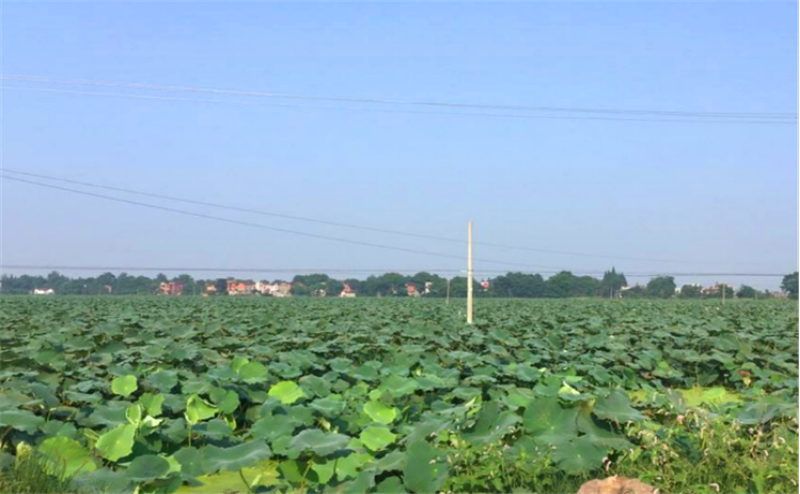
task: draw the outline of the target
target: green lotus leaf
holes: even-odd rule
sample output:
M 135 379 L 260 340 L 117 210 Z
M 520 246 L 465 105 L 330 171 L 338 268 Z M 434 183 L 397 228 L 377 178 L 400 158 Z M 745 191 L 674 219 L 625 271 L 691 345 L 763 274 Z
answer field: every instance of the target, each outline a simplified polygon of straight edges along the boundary
M 317 399 L 309 403 L 309 406 L 313 409 L 318 411 L 327 417 L 335 417 L 342 413 L 346 406 L 346 403 L 341 395 L 331 394 L 323 398 Z
M 164 395 L 160 394 L 155 395 L 150 393 L 144 393 L 138 400 L 140 404 L 144 407 L 147 414 L 153 417 L 158 417 L 162 412 L 162 405 L 164 402 Z
M 329 395 L 331 391 L 331 383 L 325 379 L 312 375 L 306 375 L 299 380 L 299 383 L 311 391 L 317 396 L 323 398 Z
M 499 412 L 500 405 L 496 402 L 484 403 L 477 417 L 477 421 L 472 430 L 464 434 L 465 439 L 472 444 L 477 445 L 481 445 L 494 442 L 499 440 L 508 433 L 510 429 L 520 421 L 519 417 L 516 413 L 509 411 Z
M 375 422 L 383 424 L 389 424 L 393 422 L 398 415 L 398 411 L 396 408 L 388 406 L 378 401 L 373 400 L 364 404 L 363 408 L 363 412 L 371 418 Z
M 339 480 L 344 480 L 348 478 L 354 478 L 356 476 L 363 466 L 371 462 L 374 458 L 371 454 L 354 451 L 353 452 L 341 458 L 336 458 L 336 478 Z
M 134 442 L 134 438 L 136 431 L 136 426 L 129 424 L 120 425 L 101 435 L 96 442 L 95 447 L 102 457 L 112 461 L 116 461 L 130 454 L 131 454 Z
M 243 381 L 250 384 L 263 382 L 267 380 L 269 372 L 266 366 L 258 362 L 248 362 L 240 367 L 238 370 L 239 378 Z
M 375 490 L 375 494 L 404 494 L 407 492 L 403 485 L 402 480 L 395 476 L 385 478 L 385 479 L 376 485 Z
M 551 454 L 552 459 L 557 463 L 558 467 L 568 473 L 573 475 L 585 473 L 602 466 L 607 452 L 606 449 L 598 446 L 587 435 L 573 440 L 556 445 Z
M 78 473 L 86 473 L 95 471 L 97 466 L 90 452 L 77 441 L 67 437 L 52 437 L 43 441 L 37 449 L 47 472 L 52 475 L 62 475 L 69 478 L 74 476 Z
M 301 398 L 305 397 L 305 394 L 299 386 L 294 381 L 282 381 L 272 386 L 267 394 L 271 397 L 277 398 L 282 404 L 287 405 L 292 404 Z
M 298 451 L 310 450 L 319 456 L 326 456 L 340 450 L 346 449 L 350 439 L 348 436 L 335 433 L 326 433 L 318 429 L 307 429 L 292 438 L 288 445 L 290 449 Z
M 198 477 L 204 474 L 205 472 L 202 465 L 202 455 L 199 449 L 191 447 L 184 447 L 172 455 L 179 463 L 181 467 L 181 472 L 186 475 L 194 477 Z
M 206 422 L 200 423 L 193 428 L 193 431 L 202 436 L 215 440 L 220 440 L 229 437 L 233 431 L 230 425 L 222 419 L 213 419 Z
M 398 451 L 394 451 L 387 454 L 375 462 L 375 470 L 379 473 L 387 471 L 402 471 L 405 465 L 406 459 L 406 455 L 402 452 Z
M 352 365 L 353 361 L 349 359 L 341 357 L 337 357 L 329 361 L 330 368 L 339 373 L 345 374 L 349 373 L 351 364 Z
M 283 436 L 291 436 L 296 427 L 296 422 L 290 417 L 286 415 L 275 415 L 262 418 L 255 422 L 250 429 L 250 433 L 253 437 L 271 442 Z
M 353 481 L 351 481 L 340 487 L 342 494 L 359 494 L 367 492 L 375 485 L 375 472 L 371 470 L 362 470 Z
M 397 437 L 388 428 L 379 426 L 370 426 L 362 431 L 359 437 L 362 443 L 368 448 L 373 451 L 379 451 L 384 449 L 389 445 L 394 443 Z
M 625 423 L 630 421 L 637 422 L 644 420 L 645 416 L 631 406 L 629 397 L 623 390 L 615 389 L 607 397 L 598 399 L 593 409 L 593 413 L 599 418 L 619 423 Z
M 128 406 L 125 410 L 125 414 L 127 421 L 133 425 L 138 427 L 142 420 L 142 413 L 143 407 L 139 403 L 132 405 Z
M 224 396 L 224 397 L 218 404 L 220 411 L 226 414 L 230 414 L 234 412 L 239 406 L 240 402 L 238 394 L 234 391 L 227 391 Z
M 588 411 L 582 411 L 579 415 L 577 421 L 578 430 L 582 433 L 596 445 L 600 447 L 621 450 L 627 450 L 633 448 L 633 444 L 628 441 L 624 435 L 618 434 L 597 424 Z
M 446 464 L 437 461 L 439 455 L 437 450 L 432 447 L 425 441 L 419 441 L 410 445 L 407 449 L 406 456 L 406 464 L 404 470 L 404 485 L 413 492 L 419 494 L 428 494 L 438 492 L 446 479 L 448 473 Z
M 333 476 L 335 471 L 336 461 L 334 460 L 320 460 L 312 462 L 311 467 L 312 471 L 317 475 L 317 481 L 321 484 L 325 484 L 329 482 Z
M 560 406 L 557 397 L 535 397 L 528 405 L 523 416 L 523 424 L 533 438 L 543 444 L 552 444 L 569 440 L 577 435 L 577 426 L 576 421 L 578 409 L 574 408 L 565 409 Z
M 187 421 L 191 424 L 196 424 L 204 420 L 206 420 L 216 415 L 218 411 L 217 407 L 213 406 L 201 398 L 197 395 L 191 395 L 187 400 L 186 411 L 185 413 Z
M 124 397 L 128 397 L 138 389 L 138 384 L 136 376 L 132 375 L 126 375 L 126 376 L 114 378 L 111 385 L 111 391 L 115 394 L 120 395 Z
M 352 376 L 357 379 L 364 381 L 372 381 L 377 380 L 379 376 L 377 370 L 372 366 L 366 364 L 362 364 L 352 372 Z
M 154 455 L 145 455 L 137 457 L 133 460 L 125 471 L 125 475 L 133 482 L 146 482 L 166 475 L 170 469 L 170 464 L 168 460 L 160 456 Z
M 169 393 L 178 383 L 178 376 L 176 371 L 160 370 L 150 375 L 147 379 L 148 384 L 153 387 L 164 393 Z
M 30 411 L 22 410 L 7 410 L 5 411 L 0 411 L 0 425 L 5 426 L 9 426 L 15 429 L 26 432 L 30 434 L 35 434 L 37 430 L 45 421 L 43 418 L 37 416 Z
M 205 472 L 216 472 L 221 470 L 236 471 L 271 457 L 272 453 L 270 449 L 264 441 L 260 440 L 254 440 L 234 447 L 224 448 L 213 446 L 204 446 L 201 451 L 203 458 L 202 462 Z

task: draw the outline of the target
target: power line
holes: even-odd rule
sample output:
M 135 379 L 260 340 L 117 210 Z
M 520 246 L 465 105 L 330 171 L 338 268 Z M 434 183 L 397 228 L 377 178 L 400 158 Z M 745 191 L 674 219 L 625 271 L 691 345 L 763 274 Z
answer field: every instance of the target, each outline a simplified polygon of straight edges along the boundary
M 190 216 L 256 228 L 284 233 L 368 247 L 454 259 L 463 261 L 464 257 L 460 256 L 401 247 L 384 245 L 318 234 L 287 229 L 260 224 L 188 211 L 174 208 L 125 199 L 43 183 L 5 175 L 0 175 L 4 179 L 25 183 L 33 185 L 117 202 L 140 206 L 163 211 Z M 474 259 L 481 262 L 506 265 L 551 268 L 553 267 L 533 264 L 510 262 L 486 259 Z
M 182 102 L 243 105 L 248 106 L 281 107 L 291 108 L 386 113 L 435 115 L 477 117 L 506 118 L 526 120 L 539 120 L 543 119 L 560 120 L 583 120 L 645 122 L 678 123 L 715 123 L 738 124 L 786 124 L 793 125 L 797 122 L 790 120 L 781 120 L 785 117 L 762 117 L 768 120 L 743 120 L 738 117 L 731 117 L 727 119 L 699 120 L 667 118 L 626 118 L 578 116 L 542 115 L 479 112 L 453 112 L 431 111 L 399 110 L 372 108 L 320 106 L 283 103 L 266 103 L 255 101 L 181 98 L 172 97 L 119 93 L 113 93 L 12 86 L 3 86 L 4 89 L 98 96 Z
M 3 172 L 95 188 L 190 204 L 210 207 L 234 211 L 306 222 L 351 229 L 433 240 L 461 244 L 466 244 L 465 240 L 434 235 L 389 229 L 319 219 L 273 212 L 257 209 L 241 207 L 191 199 L 182 198 L 132 189 L 106 185 L 5 168 Z M 718 261 L 685 261 L 670 259 L 660 259 L 598 254 L 580 252 L 556 250 L 489 242 L 474 242 L 475 245 L 513 250 L 583 257 L 590 257 L 617 260 L 640 261 L 662 263 L 689 264 L 728 264 Z
M 702 118 L 760 118 L 797 119 L 797 114 L 791 113 L 759 112 L 712 112 L 690 111 L 636 110 L 613 108 L 589 108 L 546 106 L 508 105 L 465 103 L 451 102 L 368 98 L 352 98 L 315 95 L 301 95 L 249 90 L 241 90 L 153 84 L 85 79 L 57 78 L 43 76 L 16 74 L 2 74 L 0 78 L 14 81 L 70 85 L 85 85 L 168 91 L 194 92 L 285 99 L 328 101 L 333 102 L 390 105 L 447 107 L 448 108 L 472 108 L 514 111 L 588 113 L 636 115 L 687 116 Z
M 219 273 L 223 272 L 236 273 L 390 273 L 394 272 L 399 273 L 439 272 L 444 273 L 466 273 L 466 270 L 447 268 L 421 268 L 417 269 L 399 268 L 390 269 L 340 268 L 270 268 L 256 267 L 244 268 L 240 267 L 232 268 L 204 267 L 168 267 L 116 266 L 52 265 L 1 264 L 0 268 L 7 269 L 53 270 L 136 272 L 140 271 L 163 272 L 212 272 Z M 786 274 L 770 273 L 747 273 L 737 272 L 729 273 L 713 272 L 683 272 L 663 273 L 651 272 L 653 273 L 620 273 L 627 277 L 654 277 L 661 276 L 684 277 L 782 277 Z M 512 272 L 506 270 L 490 269 L 483 269 L 475 271 L 479 274 L 507 274 Z M 599 276 L 606 273 L 598 271 L 571 271 L 574 275 L 591 276 Z M 563 271 L 548 271 L 524 272 L 524 274 L 557 274 Z

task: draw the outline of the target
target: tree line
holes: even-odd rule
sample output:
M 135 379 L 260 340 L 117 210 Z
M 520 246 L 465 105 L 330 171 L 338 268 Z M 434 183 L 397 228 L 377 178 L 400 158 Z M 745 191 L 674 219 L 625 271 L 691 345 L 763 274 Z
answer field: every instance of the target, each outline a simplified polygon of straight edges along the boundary
M 600 279 L 589 276 L 579 276 L 565 270 L 547 278 L 539 274 L 512 272 L 489 279 L 487 289 L 474 279 L 475 297 L 524 298 L 613 297 L 630 298 L 721 298 L 724 292 L 726 297 L 755 298 L 772 296 L 769 291 L 761 292 L 744 284 L 735 291 L 731 286 L 722 285 L 706 288 L 695 285 L 683 285 L 679 291 L 672 276 L 656 276 L 643 285 L 629 286 L 624 274 L 612 267 Z M 183 284 L 183 295 L 200 295 L 206 293 L 206 286 L 215 285 L 217 295 L 226 295 L 226 278 L 196 279 L 186 273 L 169 279 L 164 273 L 154 277 L 107 273 L 94 277 L 71 278 L 54 271 L 45 276 L 23 275 L 19 276 L 3 275 L 2 279 L 2 294 L 29 294 L 35 289 L 53 289 L 58 295 L 141 295 L 158 293 L 161 283 L 176 282 Z M 293 296 L 308 296 L 323 293 L 327 296 L 338 296 L 346 284 L 360 296 L 408 297 L 408 286 L 412 284 L 423 297 L 467 297 L 467 277 L 460 276 L 448 279 L 434 273 L 420 272 L 413 275 L 390 273 L 370 276 L 363 280 L 352 278 L 339 280 L 324 274 L 297 275 L 291 280 Z M 796 299 L 798 295 L 798 272 L 784 276 L 781 286 L 783 292 Z

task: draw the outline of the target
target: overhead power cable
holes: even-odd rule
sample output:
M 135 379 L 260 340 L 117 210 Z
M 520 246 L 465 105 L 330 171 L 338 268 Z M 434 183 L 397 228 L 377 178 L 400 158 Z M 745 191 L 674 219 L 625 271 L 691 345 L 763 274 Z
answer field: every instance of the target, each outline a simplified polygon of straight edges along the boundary
M 303 95 L 250 90 L 240 90 L 128 82 L 69 78 L 56 78 L 44 76 L 17 74 L 2 74 L 0 78 L 13 81 L 69 85 L 84 85 L 153 90 L 219 94 L 284 99 L 327 101 L 332 102 L 370 104 L 485 109 L 512 111 L 578 113 L 629 115 L 653 115 L 675 117 L 720 118 L 760 118 L 797 119 L 798 115 L 794 113 L 756 112 L 714 112 L 692 111 L 640 110 L 612 108 L 591 108 L 547 106 L 484 104 L 454 102 L 366 98 L 335 97 L 320 95 Z
M 608 117 L 548 115 L 477 112 L 456 112 L 405 110 L 397 110 L 378 108 L 363 108 L 359 107 L 306 105 L 287 103 L 266 103 L 259 101 L 249 101 L 222 99 L 207 99 L 183 98 L 123 93 L 114 93 L 13 86 L 2 86 L 6 89 L 58 93 L 93 96 L 118 97 L 124 98 L 211 104 L 229 104 L 249 106 L 276 107 L 346 111 L 384 113 L 438 115 L 449 116 L 504 118 L 527 120 L 585 120 L 635 122 L 688 123 L 760 124 L 796 125 L 797 121 L 764 117 L 760 120 L 752 120 L 733 117 L 725 119 L 714 119 L 710 120 L 678 118 L 628 118 Z
M 127 188 L 104 185 L 95 183 L 5 168 L 2 172 L 89 187 L 183 203 L 280 218 L 358 230 L 433 240 L 452 243 L 466 244 L 466 240 L 427 234 L 389 229 L 313 218 L 242 207 L 191 199 L 182 198 Z M 598 254 L 520 246 L 481 241 L 473 243 L 475 245 L 513 250 L 583 257 L 663 263 L 686 264 L 730 264 L 717 261 L 693 261 Z
M 313 238 L 369 247 L 453 259 L 464 260 L 466 256 L 461 256 L 448 254 L 367 242 L 276 227 L 255 223 L 216 216 L 136 201 L 58 186 L 15 177 L 8 175 L 0 175 L 4 179 L 52 189 L 59 190 L 96 198 L 133 205 L 189 216 L 266 230 Z M 513 266 L 554 268 L 550 266 L 476 258 L 475 260 L 480 262 Z
M 53 265 L 1 264 L 0 268 L 7 269 L 92 271 L 113 272 L 138 272 L 142 271 L 155 272 L 184 272 L 245 273 L 318 273 L 322 274 L 337 273 L 415 273 L 423 272 L 438 273 L 466 273 L 466 270 L 447 268 L 421 268 L 417 269 L 399 268 L 390 269 L 340 268 L 272 268 L 256 267 L 244 268 L 240 267 L 232 268 L 206 267 L 171 267 L 115 266 Z M 782 277 L 786 274 L 772 273 L 713 272 L 690 272 L 654 273 L 620 273 L 627 277 L 654 277 L 661 276 L 684 277 L 716 277 L 720 278 L 739 277 Z M 491 269 L 476 270 L 476 274 L 507 274 L 512 272 L 507 270 Z M 571 271 L 574 275 L 589 276 L 602 276 L 605 272 L 593 271 Z M 524 272 L 524 274 L 557 274 L 563 271 L 537 271 L 535 272 Z

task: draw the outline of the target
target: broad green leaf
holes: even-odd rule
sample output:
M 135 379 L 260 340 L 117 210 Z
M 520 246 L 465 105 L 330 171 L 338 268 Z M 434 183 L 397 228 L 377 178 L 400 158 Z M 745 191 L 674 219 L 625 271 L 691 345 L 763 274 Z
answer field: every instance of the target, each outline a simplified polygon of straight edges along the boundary
M 204 474 L 205 472 L 202 465 L 202 454 L 198 449 L 191 447 L 184 447 L 178 451 L 172 456 L 181 464 L 181 472 L 186 475 L 194 477 L 198 477 Z
M 120 425 L 100 436 L 95 445 L 96 448 L 102 457 L 112 461 L 116 461 L 128 455 L 132 452 L 136 430 L 136 426 L 129 424 Z
M 345 408 L 346 404 L 341 395 L 331 394 L 323 398 L 319 398 L 309 403 L 310 407 L 318 411 L 326 417 L 335 417 L 342 413 Z
M 336 462 L 335 460 L 320 460 L 312 462 L 311 469 L 316 473 L 318 482 L 322 484 L 328 483 L 334 474 Z
M 145 482 L 159 478 L 167 474 L 170 469 L 170 463 L 165 458 L 155 455 L 150 454 L 137 457 L 133 460 L 125 471 L 125 475 L 133 482 Z
M 350 438 L 344 435 L 335 433 L 326 433 L 318 429 L 306 429 L 291 439 L 289 443 L 289 448 L 298 451 L 310 450 L 320 456 L 326 456 L 337 451 L 347 448 Z
M 378 401 L 373 400 L 364 404 L 363 408 L 363 412 L 371 418 L 375 422 L 383 424 L 389 424 L 394 421 L 397 416 L 398 412 L 396 408 L 388 406 Z
M 137 403 L 138 404 L 131 405 L 126 408 L 125 413 L 127 421 L 131 424 L 138 427 L 141 422 L 142 418 L 142 411 L 143 407 Z
M 188 399 L 185 413 L 187 421 L 191 424 L 196 424 L 204 420 L 206 420 L 216 415 L 218 411 L 217 407 L 215 407 L 201 398 L 197 395 L 191 395 Z
M 238 370 L 239 377 L 246 383 L 250 383 L 251 384 L 263 382 L 267 380 L 269 371 L 264 365 L 258 362 L 248 362 L 240 367 Z
M 202 462 L 204 470 L 208 472 L 215 472 L 221 470 L 235 471 L 269 458 L 272 454 L 270 449 L 264 441 L 260 440 L 254 440 L 234 447 L 224 448 L 213 446 L 204 446 L 201 451 L 203 458 Z
M 370 426 L 362 431 L 359 437 L 364 445 L 372 451 L 379 451 L 384 449 L 389 445 L 394 443 L 397 436 L 391 432 L 388 428 L 379 426 Z
M 293 381 L 282 381 L 272 386 L 267 394 L 281 401 L 282 404 L 287 405 L 292 404 L 301 398 L 305 397 L 305 395 L 301 388 Z
M 355 478 L 364 465 L 368 464 L 374 460 L 374 457 L 370 454 L 353 451 L 349 454 L 335 459 L 336 467 L 336 476 L 339 481 L 342 481 L 348 478 Z
M 577 435 L 577 426 L 576 421 L 578 409 L 574 408 L 565 409 L 560 406 L 557 397 L 536 397 L 527 405 L 523 418 L 523 424 L 533 438 L 542 444 L 553 444 L 567 441 Z
M 557 463 L 558 467 L 570 474 L 582 474 L 590 471 L 594 469 L 602 467 L 606 452 L 604 448 L 597 446 L 588 436 L 583 436 L 572 441 L 563 443 L 555 447 L 551 454 L 552 459 Z
M 230 414 L 234 412 L 239 406 L 240 402 L 239 397 L 237 393 L 233 391 L 228 391 L 224 397 L 218 405 L 221 412 L 226 414 Z
M 402 481 L 396 476 L 392 476 L 385 479 L 376 485 L 375 490 L 375 494 L 404 494 L 407 492 L 403 485 Z
M 8 410 L 6 411 L 0 411 L 0 425 L 5 426 L 9 426 L 15 429 L 26 432 L 30 434 L 35 434 L 37 430 L 45 421 L 43 418 L 37 416 L 31 412 L 24 410 Z
M 593 412 L 599 418 L 620 423 L 625 423 L 630 421 L 637 422 L 644 420 L 645 416 L 631 406 L 629 396 L 622 390 L 616 389 L 604 398 L 598 399 L 594 407 Z
M 447 473 L 447 466 L 437 460 L 438 456 L 438 452 L 425 441 L 419 441 L 410 445 L 407 449 L 407 458 L 404 470 L 404 485 L 413 492 L 419 494 L 424 494 L 437 493 L 446 479 Z
M 160 370 L 150 375 L 147 380 L 148 383 L 163 393 L 169 393 L 178 383 L 177 371 Z
M 253 437 L 271 442 L 283 436 L 290 436 L 296 428 L 296 423 L 292 418 L 286 415 L 274 415 L 260 419 L 253 424 L 249 432 Z
M 248 492 L 248 486 L 255 492 L 260 492 L 259 486 L 268 487 L 275 486 L 278 482 L 278 472 L 277 463 L 271 460 L 266 460 L 244 468 L 239 471 L 221 471 L 215 474 L 195 478 L 202 485 L 184 485 L 178 488 L 176 492 L 180 494 L 239 493 L 244 494 Z M 243 482 L 242 477 L 246 479 L 248 485 Z
M 158 417 L 162 412 L 162 405 L 164 401 L 164 395 L 160 394 L 155 395 L 150 393 L 144 393 L 139 399 L 139 403 L 141 403 L 145 408 L 147 415 L 154 417 Z
M 137 377 L 133 375 L 126 375 L 126 376 L 114 378 L 111 385 L 111 391 L 115 394 L 120 395 L 124 397 L 128 397 L 138 389 Z
M 40 445 L 37 450 L 44 463 L 46 470 L 52 475 L 62 475 L 66 477 L 72 477 L 78 473 L 86 473 L 95 471 L 97 466 L 90 452 L 77 441 L 67 437 L 52 437 L 43 441 Z

